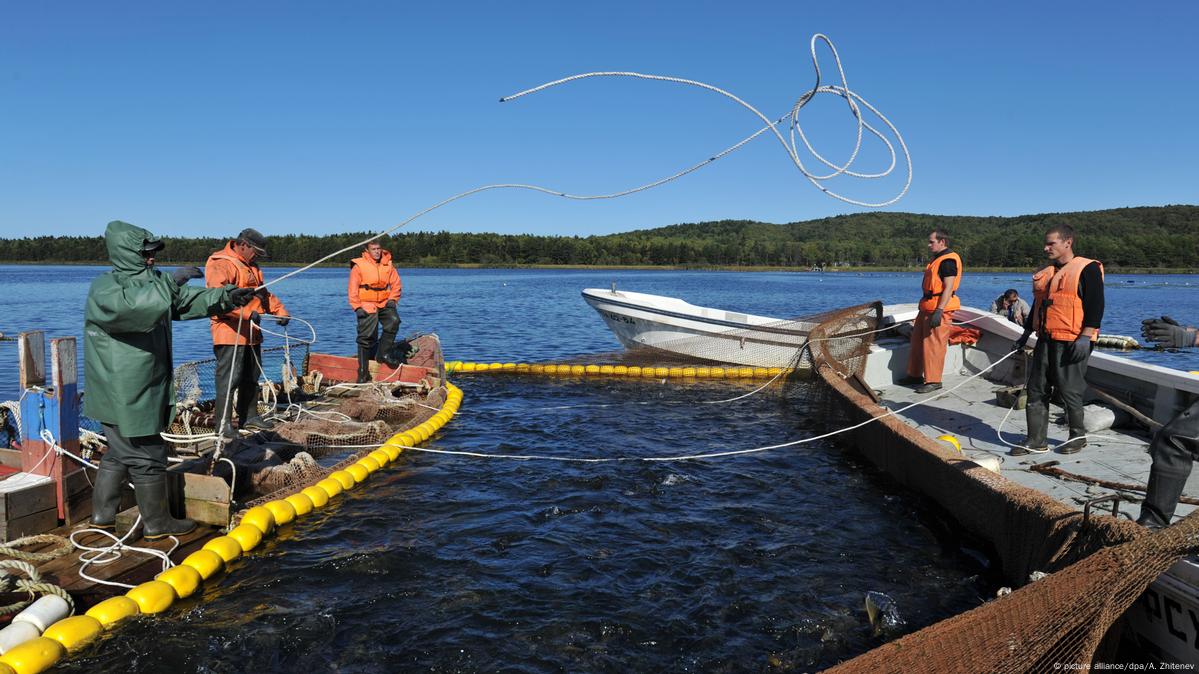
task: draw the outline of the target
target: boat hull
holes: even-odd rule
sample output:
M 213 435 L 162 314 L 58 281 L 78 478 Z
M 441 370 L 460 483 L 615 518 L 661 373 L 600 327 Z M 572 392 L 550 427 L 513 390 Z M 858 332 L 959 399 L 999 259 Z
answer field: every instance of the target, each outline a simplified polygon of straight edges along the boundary
M 759 367 L 796 367 L 812 324 L 697 306 L 669 297 L 613 290 L 587 289 L 582 292 L 584 299 L 601 317 L 618 340 L 629 350 L 653 349 L 670 354 L 716 362 Z

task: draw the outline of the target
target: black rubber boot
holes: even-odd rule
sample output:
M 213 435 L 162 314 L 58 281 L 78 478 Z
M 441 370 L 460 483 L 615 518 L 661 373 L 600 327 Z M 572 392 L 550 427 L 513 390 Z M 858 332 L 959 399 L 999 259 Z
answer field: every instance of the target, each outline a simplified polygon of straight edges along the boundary
M 371 376 L 369 368 L 369 361 L 370 363 L 372 349 L 359 347 L 357 356 L 358 364 L 357 383 L 367 383 L 371 381 Z
M 1142 504 L 1141 512 L 1136 522 L 1150 529 L 1158 529 L 1169 526 L 1180 498 L 1185 487 L 1187 475 L 1174 475 L 1160 470 L 1156 467 L 1151 468 L 1146 497 Z
M 92 496 L 93 512 L 90 518 L 90 526 L 97 528 L 110 530 L 115 528 L 116 517 L 121 499 L 122 488 L 127 480 L 127 469 L 115 467 L 109 462 L 102 461 L 98 469 Z
M 1082 409 L 1076 410 L 1067 410 L 1068 425 L 1070 430 L 1070 440 L 1059 447 L 1057 451 L 1063 454 L 1073 454 L 1079 452 L 1087 445 L 1085 424 L 1084 423 L 1084 413 Z
M 1023 447 L 1014 447 L 1010 453 L 1014 456 L 1021 456 L 1033 453 L 1042 453 L 1047 451 L 1046 437 L 1048 420 L 1048 409 L 1044 406 L 1036 403 L 1027 405 L 1025 409 L 1028 433 Z
M 142 520 L 144 539 L 153 540 L 173 535 L 177 536 L 189 533 L 196 528 L 196 523 L 189 519 L 176 519 L 170 513 L 167 498 L 167 484 L 165 475 L 143 481 L 134 481 L 135 494 Z

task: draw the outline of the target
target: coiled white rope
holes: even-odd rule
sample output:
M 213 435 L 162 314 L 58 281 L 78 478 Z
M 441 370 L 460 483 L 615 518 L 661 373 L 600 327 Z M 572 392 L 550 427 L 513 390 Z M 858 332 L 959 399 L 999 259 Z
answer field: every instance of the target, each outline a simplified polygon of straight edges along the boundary
M 150 555 L 162 558 L 164 571 L 175 565 L 168 556 L 181 544 L 175 536 L 168 537 L 173 541 L 172 547 L 165 551 L 144 547 L 127 545 L 126 541 L 137 531 L 142 519 L 140 514 L 125 536 L 119 538 L 110 532 L 96 528 L 84 528 L 73 531 L 69 537 L 70 542 L 81 551 L 79 558 L 82 563 L 78 571 L 80 577 L 95 583 L 130 589 L 135 586 L 92 577 L 86 573 L 86 569 L 91 565 L 99 566 L 111 563 L 119 559 L 124 551 L 128 551 Z M 98 469 L 98 465 L 71 452 L 58 444 L 49 429 L 42 429 L 41 438 L 58 454 L 69 456 L 83 465 Z M 90 546 L 79 543 L 75 536 L 92 533 L 100 534 L 113 540 L 112 544 L 105 546 Z M 43 459 L 51 454 L 47 452 Z

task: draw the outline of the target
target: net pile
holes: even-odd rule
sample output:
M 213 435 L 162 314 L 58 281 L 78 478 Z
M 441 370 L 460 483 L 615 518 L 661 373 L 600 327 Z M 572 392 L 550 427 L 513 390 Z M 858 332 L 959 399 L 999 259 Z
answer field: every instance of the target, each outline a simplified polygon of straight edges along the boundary
M 233 499 L 246 508 L 299 491 L 378 448 L 397 432 L 423 422 L 443 406 L 447 395 L 444 386 L 383 381 L 367 384 L 342 383 L 323 380 L 321 376 L 308 373 L 308 350 L 306 345 L 262 349 L 261 362 L 263 374 L 255 417 L 237 422 L 243 433 L 222 448 L 222 461 L 206 463 L 212 473 L 233 485 Z M 179 364 L 174 375 L 178 414 L 167 435 L 177 451 L 209 456 L 215 444 L 216 417 L 214 411 L 216 360 L 212 359 Z M 421 352 L 435 369 L 440 367 L 440 349 L 436 335 L 421 336 Z
M 417 425 L 432 416 L 445 404 L 446 391 L 443 387 L 429 388 L 396 387 L 386 384 L 334 385 L 325 392 L 319 405 L 292 408 L 292 419 L 284 415 L 273 418 L 273 427 L 241 442 L 234 451 L 233 463 L 250 467 L 248 484 L 238 484 L 249 490 L 241 497 L 246 508 L 294 493 L 355 462 L 384 443 L 398 431 Z M 248 463 L 263 455 L 264 461 Z
M 1102 661 L 1117 639 L 1104 640 L 1112 626 L 1158 576 L 1183 555 L 1199 549 L 1199 515 L 1193 515 L 1160 533 L 1150 534 L 1132 522 L 1102 515 L 1084 516 L 1043 493 L 1021 486 L 959 457 L 895 416 L 888 416 L 853 431 L 842 439 L 902 484 L 935 501 L 966 530 L 989 543 L 1008 581 L 1022 589 L 968 612 L 900 638 L 830 670 L 836 672 L 1046 672 L 1072 669 Z M 834 312 L 811 332 L 810 346 L 818 400 L 824 402 L 827 423 L 836 427 L 859 423 L 882 413 L 861 378 L 882 313 L 877 302 Z M 1034 570 L 1052 574 L 1025 586 Z
M 217 423 L 214 411 L 216 363 L 215 358 L 184 363 L 175 367 L 173 379 L 176 399 L 176 418 L 168 429 L 169 433 L 180 436 L 195 435 L 215 432 Z M 301 344 L 265 348 L 261 350 L 261 364 L 263 375 L 262 395 L 257 408 L 258 414 L 267 413 L 279 399 L 288 400 L 295 391 L 291 384 L 297 381 L 298 374 L 307 371 L 308 345 Z M 192 449 L 191 443 L 181 441 L 173 443 L 178 451 Z

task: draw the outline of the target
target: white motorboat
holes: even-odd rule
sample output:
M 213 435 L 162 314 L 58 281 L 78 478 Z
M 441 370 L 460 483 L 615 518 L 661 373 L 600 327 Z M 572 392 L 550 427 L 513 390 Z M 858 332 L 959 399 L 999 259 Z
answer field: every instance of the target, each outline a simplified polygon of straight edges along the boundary
M 677 298 L 613 289 L 586 289 L 582 291 L 583 299 L 597 311 L 620 342 L 630 350 L 649 348 L 683 356 L 717 362 L 759 367 L 791 367 L 796 365 L 801 350 L 814 323 L 760 316 L 735 311 L 697 306 Z

